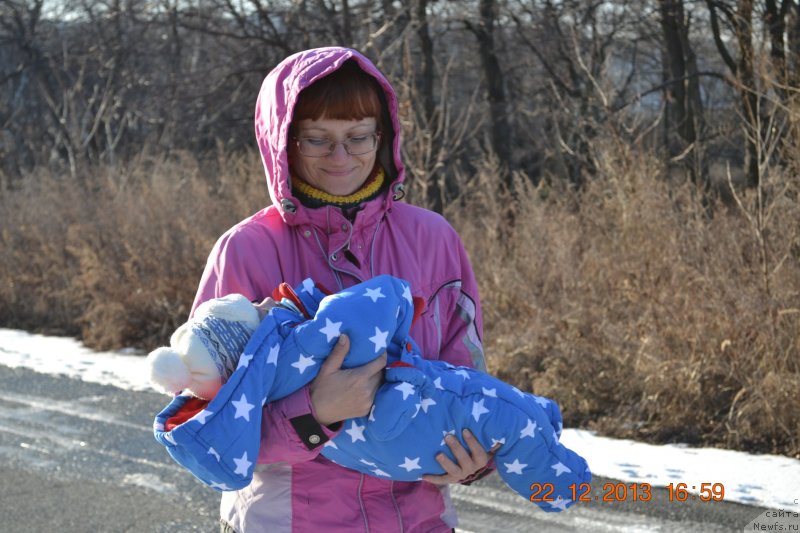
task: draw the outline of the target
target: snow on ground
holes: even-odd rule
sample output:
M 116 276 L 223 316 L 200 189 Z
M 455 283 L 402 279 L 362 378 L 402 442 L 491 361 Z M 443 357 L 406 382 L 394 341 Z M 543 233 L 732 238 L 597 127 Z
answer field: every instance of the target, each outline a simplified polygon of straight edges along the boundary
M 689 494 L 699 495 L 702 483 L 721 484 L 724 488 L 724 500 L 796 512 L 800 509 L 800 461 L 782 456 L 760 455 L 710 448 L 692 448 L 682 445 L 653 445 L 632 441 L 601 437 L 589 431 L 565 429 L 562 438 L 564 444 L 586 458 L 594 474 L 630 483 L 648 483 L 653 486 L 665 487 L 669 484 L 685 483 Z M 41 373 L 56 374 L 137 391 L 153 390 L 149 385 L 144 359 L 141 355 L 93 352 L 71 338 L 43 336 L 16 330 L 0 329 L 0 364 L 11 367 L 25 367 Z

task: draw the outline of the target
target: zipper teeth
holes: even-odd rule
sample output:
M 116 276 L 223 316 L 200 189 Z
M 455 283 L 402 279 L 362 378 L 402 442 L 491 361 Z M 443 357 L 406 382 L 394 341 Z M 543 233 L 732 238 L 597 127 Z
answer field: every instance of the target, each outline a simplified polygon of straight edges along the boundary
M 367 517 L 362 498 L 362 490 L 364 479 L 365 474 L 361 474 L 357 493 L 359 505 L 361 510 L 362 516 L 364 522 L 365 532 L 369 533 L 369 525 Z
M 314 233 L 315 239 L 322 254 L 326 262 L 333 273 L 339 290 L 343 290 L 343 286 L 340 275 L 335 267 L 331 264 L 330 259 L 325 249 L 321 243 L 319 236 L 318 231 L 316 227 L 312 226 Z
M 394 494 L 394 481 L 390 481 L 390 493 L 392 501 L 396 512 L 401 533 L 405 532 L 404 531 L 404 527 L 401 513 Z
M 383 215 L 379 220 L 376 225 L 375 231 L 374 231 L 370 245 L 370 256 L 369 260 L 370 270 L 370 276 L 375 277 L 374 268 L 374 256 L 375 258 L 374 250 L 376 238 L 378 232 L 383 222 L 387 215 L 385 211 Z

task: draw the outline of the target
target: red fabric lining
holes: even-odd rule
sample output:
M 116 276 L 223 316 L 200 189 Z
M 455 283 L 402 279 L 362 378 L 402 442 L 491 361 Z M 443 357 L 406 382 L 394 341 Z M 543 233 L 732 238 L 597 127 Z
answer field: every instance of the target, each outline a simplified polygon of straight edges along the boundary
M 401 361 L 397 361 L 386 366 L 386 368 L 406 367 L 411 368 L 415 368 L 414 365 Z
M 165 431 L 171 431 L 171 430 L 187 421 L 206 408 L 209 402 L 199 398 L 192 398 L 186 401 L 186 402 L 176 414 L 166 420 Z
M 412 297 L 414 309 L 412 320 L 412 326 L 414 325 L 421 315 L 424 310 L 425 306 L 425 302 L 424 298 L 418 297 L 414 296 L 416 297 Z
M 273 291 L 273 299 L 280 303 L 280 299 L 286 298 L 292 301 L 298 308 L 306 319 L 311 319 L 312 317 L 304 306 L 301 301 L 292 288 L 286 283 L 284 282 L 279 285 L 279 287 Z

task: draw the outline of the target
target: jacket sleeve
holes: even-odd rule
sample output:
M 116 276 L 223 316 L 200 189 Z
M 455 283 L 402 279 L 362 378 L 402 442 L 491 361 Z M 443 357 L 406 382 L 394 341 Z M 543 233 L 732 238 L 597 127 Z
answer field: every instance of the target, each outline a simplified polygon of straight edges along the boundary
M 482 317 L 476 279 L 462 242 L 456 236 L 460 271 L 459 276 L 445 283 L 437 289 L 430 305 L 434 307 L 434 312 L 438 314 L 441 331 L 440 359 L 456 366 L 467 366 L 486 372 L 486 365 L 482 341 L 483 331 Z
M 442 334 L 442 344 L 439 359 L 457 366 L 468 366 L 484 372 L 487 371 L 482 341 L 483 333 L 482 317 L 476 279 L 467 254 L 460 239 L 456 237 L 460 264 L 460 278 L 446 283 L 437 290 L 436 297 L 439 301 L 433 304 L 448 311 L 441 320 Z M 489 475 L 497 468 L 492 457 L 485 466 L 465 479 L 459 484 L 468 485 Z
M 192 308 L 192 314 L 200 304 L 209 299 L 233 293 L 240 293 L 252 301 L 259 301 L 271 294 L 273 288 L 280 284 L 280 271 L 276 260 L 270 261 L 268 256 L 273 253 L 270 241 L 262 235 L 257 235 L 257 240 L 249 233 L 252 229 L 235 227 L 223 235 L 214 246 L 206 264 Z M 259 463 L 272 463 L 280 461 L 295 463 L 314 459 L 322 449 L 322 444 L 338 432 L 315 423 L 307 385 L 289 396 L 265 405 L 263 414 Z

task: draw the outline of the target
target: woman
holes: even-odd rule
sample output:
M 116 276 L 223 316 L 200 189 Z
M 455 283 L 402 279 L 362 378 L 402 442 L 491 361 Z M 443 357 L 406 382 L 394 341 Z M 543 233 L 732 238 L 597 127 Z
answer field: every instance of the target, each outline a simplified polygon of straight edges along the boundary
M 307 50 L 284 59 L 264 80 L 256 105 L 255 128 L 273 204 L 233 227 L 220 238 L 211 253 L 194 303 L 237 292 L 259 302 L 283 281 L 294 287 L 307 277 L 335 291 L 381 274 L 390 274 L 408 280 L 427 306 L 411 332 L 427 357 L 484 369 L 481 314 L 474 275 L 459 237 L 443 218 L 428 211 L 396 201 L 403 197 L 404 170 L 400 155 L 400 129 L 397 98 L 390 84 L 371 62 L 354 50 L 336 47 Z M 469 434 L 462 436 L 465 447 L 450 435 L 446 438 L 455 462 L 442 455 L 436 457 L 447 473 L 417 482 L 391 482 L 344 469 L 320 456 L 320 447 L 341 430 L 341 420 L 366 415 L 382 378 L 385 356 L 358 369 L 340 369 L 349 344 L 343 336 L 316 377 L 307 387 L 264 407 L 261 449 L 253 482 L 246 489 L 222 495 L 222 531 L 450 531 L 457 522 L 446 484 L 470 479 L 485 471 L 491 455 Z

